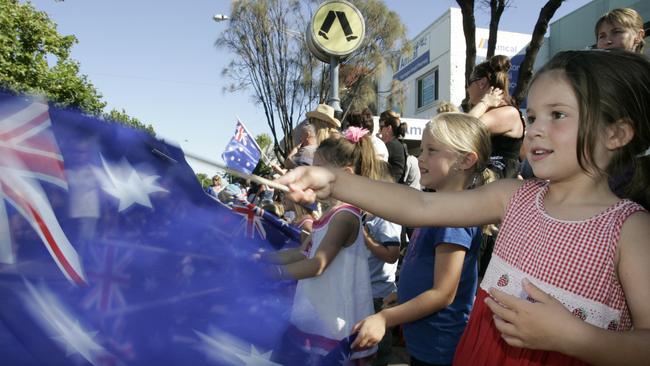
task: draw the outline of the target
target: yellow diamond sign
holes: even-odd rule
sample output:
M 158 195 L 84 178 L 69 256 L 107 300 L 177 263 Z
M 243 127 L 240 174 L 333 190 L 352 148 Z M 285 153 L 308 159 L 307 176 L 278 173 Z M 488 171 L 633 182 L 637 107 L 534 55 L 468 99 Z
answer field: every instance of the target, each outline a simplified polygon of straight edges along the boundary
M 362 43 L 365 33 L 365 25 L 364 20 L 359 10 L 350 3 L 343 0 L 331 0 L 322 3 L 313 16 L 310 26 L 310 37 L 317 49 L 330 56 L 344 57 L 355 51 Z

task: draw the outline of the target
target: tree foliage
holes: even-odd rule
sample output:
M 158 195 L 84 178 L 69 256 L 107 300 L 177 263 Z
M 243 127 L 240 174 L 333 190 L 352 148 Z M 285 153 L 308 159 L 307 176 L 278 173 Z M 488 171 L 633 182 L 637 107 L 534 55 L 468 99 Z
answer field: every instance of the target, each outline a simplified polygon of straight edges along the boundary
M 86 76 L 79 75 L 79 64 L 69 58 L 71 48 L 77 41 L 76 37 L 59 35 L 55 25 L 44 12 L 36 11 L 30 3 L 21 4 L 16 0 L 0 0 L 0 83 L 5 87 L 19 92 L 44 94 L 48 99 L 66 106 L 76 107 L 91 113 L 99 113 L 106 105 L 101 100 L 101 96 Z
M 107 104 L 102 99 L 101 95 L 85 75 L 81 74 L 79 63 L 69 57 L 73 45 L 78 42 L 74 35 L 62 35 L 58 33 L 56 24 L 43 12 L 38 11 L 29 3 L 20 3 L 16 0 L 0 0 L 0 87 L 21 93 L 44 95 L 48 100 L 65 107 L 77 108 L 91 114 L 120 122 L 134 127 L 143 129 L 153 134 L 153 126 L 146 126 L 135 118 L 128 116 L 124 110 L 120 111 L 113 110 L 107 113 L 102 112 Z
M 103 115 L 105 119 L 117 122 L 133 127 L 144 130 L 151 134 L 151 135 L 155 136 L 155 131 L 151 125 L 146 125 L 136 118 L 128 115 L 124 109 L 119 110 L 113 109 L 111 111 Z
M 216 46 L 224 48 L 233 54 L 234 58 L 222 72 L 233 81 L 229 88 L 231 92 L 250 88 L 253 92 L 252 98 L 255 103 L 262 106 L 275 145 L 279 147 L 279 136 L 291 136 L 295 121 L 303 115 L 308 107 L 316 98 L 313 88 L 313 80 L 303 75 L 311 75 L 316 61 L 310 54 L 303 40 L 294 38 L 293 32 L 297 29 L 304 29 L 303 10 L 297 0 L 242 0 L 232 2 L 231 17 L 228 27 L 216 41 Z M 283 146 L 279 148 L 283 153 L 291 146 Z M 290 145 L 292 139 L 288 138 L 284 140 Z
M 274 170 L 269 166 L 264 157 L 262 157 L 252 173 L 260 176 L 271 176 Z M 267 151 L 269 146 L 273 145 L 273 141 L 270 135 L 265 133 L 263 133 L 256 136 L 255 140 L 262 152 Z
M 344 111 L 342 118 L 351 110 L 358 110 L 375 103 L 377 98 L 375 83 L 375 77 L 384 70 L 387 64 L 392 64 L 397 60 L 398 49 L 404 49 L 408 48 L 405 28 L 398 14 L 388 9 L 382 0 L 353 0 L 350 2 L 357 7 L 363 16 L 366 24 L 366 35 L 361 47 L 348 58 L 342 62 L 340 78 L 343 82 L 339 83 L 345 88 L 341 92 L 341 101 Z M 324 83 L 325 89 L 322 94 L 329 89 L 329 83 Z
M 216 46 L 230 51 L 235 56 L 223 73 L 233 81 L 228 90 L 235 91 L 246 89 L 252 91 L 253 101 L 262 107 L 277 151 L 284 157 L 292 147 L 293 140 L 292 135 L 293 128 L 316 102 L 325 102 L 329 96 L 329 68 L 311 55 L 302 35 L 295 30 L 305 30 L 314 9 L 321 2 L 313 0 L 240 0 L 232 3 L 231 20 L 227 28 L 216 41 Z M 366 37 L 360 49 L 340 64 L 340 95 L 344 110 L 371 104 L 375 99 L 374 77 L 382 68 L 386 59 L 404 37 L 405 30 L 396 13 L 389 11 L 381 0 L 352 0 L 353 4 L 358 7 L 366 21 Z M 278 142 L 284 137 L 284 147 Z
M 211 178 L 207 174 L 203 173 L 197 173 L 196 176 L 197 179 L 201 185 L 204 190 L 206 190 L 208 186 L 212 183 Z

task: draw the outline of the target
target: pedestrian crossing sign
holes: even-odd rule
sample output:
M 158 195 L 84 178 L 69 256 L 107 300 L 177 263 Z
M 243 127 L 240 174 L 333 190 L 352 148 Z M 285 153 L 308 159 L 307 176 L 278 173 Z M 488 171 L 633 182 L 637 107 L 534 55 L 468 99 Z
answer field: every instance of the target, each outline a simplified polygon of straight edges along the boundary
M 327 55 L 332 56 L 344 57 L 355 51 L 362 43 L 365 33 L 365 23 L 361 14 L 357 8 L 349 2 L 342 0 L 331 0 L 322 3 L 315 13 L 310 24 L 310 37 L 313 42 L 314 46 Z

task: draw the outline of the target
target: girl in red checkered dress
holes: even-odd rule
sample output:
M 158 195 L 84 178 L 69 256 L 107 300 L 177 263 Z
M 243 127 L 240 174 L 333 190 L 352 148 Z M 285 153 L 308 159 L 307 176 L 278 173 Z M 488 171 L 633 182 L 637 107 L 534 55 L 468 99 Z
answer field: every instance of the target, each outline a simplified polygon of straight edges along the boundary
M 629 364 L 647 364 L 650 352 L 650 216 L 641 205 L 648 207 L 650 191 L 646 188 L 650 175 L 650 63 L 644 56 L 620 51 L 569 51 L 559 53 L 537 73 L 530 86 L 528 100 L 527 156 L 538 180 L 501 180 L 470 191 L 426 193 L 362 179 L 333 169 L 312 168 L 295 170 L 278 181 L 290 184 L 293 199 L 307 201 L 332 195 L 404 226 L 469 226 L 501 222 L 501 227 L 493 257 L 477 295 L 467 328 L 456 351 L 454 365 Z M 607 177 L 630 165 L 634 164 L 634 175 L 626 187 L 626 199 L 619 199 L 608 186 Z

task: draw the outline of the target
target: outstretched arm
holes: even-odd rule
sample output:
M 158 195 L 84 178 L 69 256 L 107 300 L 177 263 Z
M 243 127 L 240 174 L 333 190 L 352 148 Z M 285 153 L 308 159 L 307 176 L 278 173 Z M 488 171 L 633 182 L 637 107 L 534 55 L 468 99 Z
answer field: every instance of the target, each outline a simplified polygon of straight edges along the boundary
M 353 327 L 353 332 L 359 333 L 351 348 L 366 348 L 374 346 L 382 339 L 386 328 L 420 319 L 450 305 L 455 297 L 462 270 L 466 250 L 459 245 L 442 243 L 436 246 L 436 255 L 434 269 L 434 280 L 433 287 L 407 302 L 381 311 L 364 319 Z
M 338 170 L 316 167 L 300 167 L 279 178 L 278 182 L 289 185 L 290 190 L 289 195 L 291 199 L 300 202 L 312 202 L 317 198 L 325 198 L 331 196 L 354 205 L 385 219 L 402 225 L 414 227 L 433 226 L 450 226 L 459 227 L 474 226 L 499 222 L 505 211 L 505 207 L 515 190 L 521 186 L 521 181 L 503 179 L 476 189 L 459 192 L 442 192 L 430 193 L 419 191 L 403 185 L 372 180 Z

